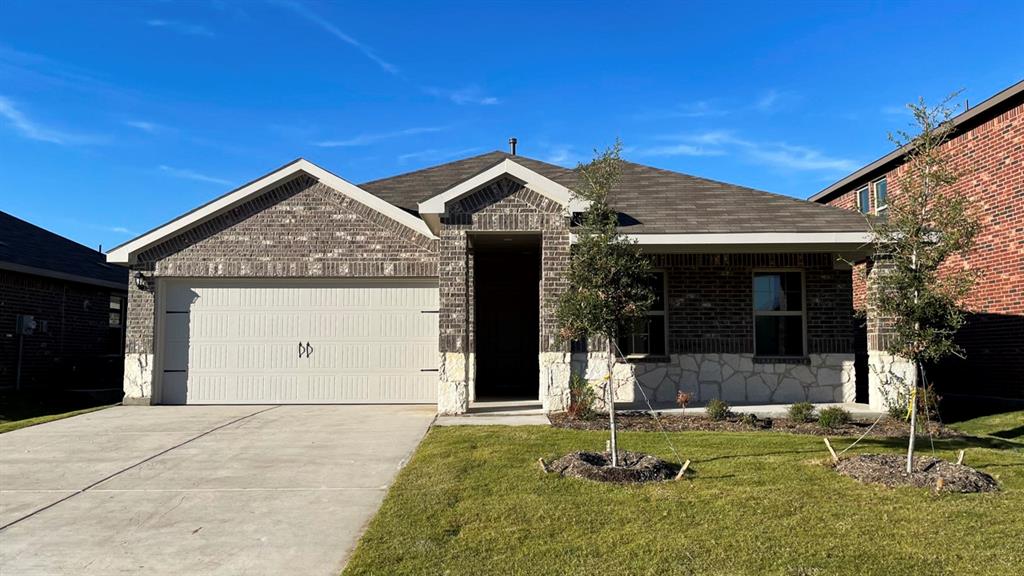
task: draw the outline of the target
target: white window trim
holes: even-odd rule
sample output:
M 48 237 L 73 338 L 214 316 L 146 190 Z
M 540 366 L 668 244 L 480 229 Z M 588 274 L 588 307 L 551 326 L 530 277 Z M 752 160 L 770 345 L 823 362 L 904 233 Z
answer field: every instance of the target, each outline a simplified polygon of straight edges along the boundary
M 878 183 L 884 181 L 887 183 L 887 177 L 884 176 L 871 182 L 871 197 L 873 198 L 874 206 L 873 211 L 877 214 L 887 211 L 888 207 L 888 189 L 886 185 L 886 201 L 885 205 L 880 205 L 878 198 L 878 191 L 877 187 Z
M 753 329 L 753 353 L 755 358 L 804 358 L 808 356 L 807 306 L 806 275 L 805 270 L 798 268 L 754 268 L 751 274 L 752 297 L 751 302 Z M 760 311 L 756 310 L 753 288 L 754 277 L 758 274 L 785 273 L 787 272 L 799 272 L 801 279 L 801 308 L 800 312 L 786 311 Z M 760 316 L 787 316 L 794 317 L 799 315 L 802 319 L 802 354 L 796 355 L 757 355 L 757 336 L 756 319 Z
M 856 189 L 855 194 L 856 203 L 858 211 L 863 214 L 869 214 L 871 211 L 870 200 L 872 193 L 872 187 L 869 183 Z M 867 195 L 869 206 L 862 206 L 861 193 L 867 190 Z
M 644 316 L 660 316 L 665 318 L 663 333 L 662 335 L 664 344 L 664 354 L 639 353 L 630 353 L 623 356 L 627 359 L 640 359 L 654 357 L 669 356 L 668 339 L 669 332 L 668 313 L 669 304 L 668 295 L 668 271 L 663 269 L 655 269 L 650 272 L 662 274 L 662 293 L 661 293 L 664 309 L 659 311 L 648 310 Z

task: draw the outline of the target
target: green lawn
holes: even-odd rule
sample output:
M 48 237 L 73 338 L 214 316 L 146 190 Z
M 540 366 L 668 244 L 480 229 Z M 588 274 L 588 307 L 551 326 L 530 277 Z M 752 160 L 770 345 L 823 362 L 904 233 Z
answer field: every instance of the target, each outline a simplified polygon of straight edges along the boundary
M 1024 443 L 1024 410 L 981 417 L 956 423 L 951 426 L 963 432 L 976 436 L 990 436 Z
M 30 418 L 22 418 L 15 420 L 4 417 L 6 415 L 0 415 L 0 435 L 9 431 L 34 425 L 79 415 L 105 408 L 110 408 L 110 406 L 95 406 L 91 408 L 84 408 L 80 410 L 73 410 L 70 412 L 61 412 L 58 414 L 44 414 L 41 416 L 34 416 Z
M 966 462 L 997 477 L 1004 491 L 992 494 L 934 496 L 927 491 L 866 486 L 838 475 L 819 463 L 826 455 L 821 438 L 775 433 L 673 433 L 670 439 L 697 472 L 692 480 L 625 488 L 542 474 L 535 461 L 578 449 L 603 449 L 606 434 L 536 427 L 468 427 L 432 428 L 408 466 L 402 471 L 354 553 L 344 574 L 821 574 L 981 574 L 1004 575 L 1024 573 L 1024 448 L 999 438 L 948 440 L 935 445 L 939 456 L 953 459 L 958 449 L 967 447 Z M 664 437 L 657 433 L 621 433 L 620 446 L 672 458 Z M 901 451 L 901 441 L 865 440 L 855 452 Z M 835 444 L 841 449 L 850 441 L 839 439 Z

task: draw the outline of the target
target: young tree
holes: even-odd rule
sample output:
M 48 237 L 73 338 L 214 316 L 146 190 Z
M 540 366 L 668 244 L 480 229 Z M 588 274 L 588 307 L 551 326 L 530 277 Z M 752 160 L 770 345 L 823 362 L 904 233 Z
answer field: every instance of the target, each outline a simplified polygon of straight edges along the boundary
M 954 128 L 949 103 L 955 94 L 935 107 L 928 107 L 923 100 L 908 106 L 914 116 L 919 133 L 913 136 L 901 131 L 889 138 L 898 146 L 907 150 L 906 163 L 895 181 L 894 194 L 888 200 L 887 214 L 870 221 L 878 264 L 884 269 L 874 278 L 875 288 L 870 294 L 870 305 L 887 324 L 890 334 L 886 350 L 893 355 L 911 361 L 915 371 L 910 390 L 910 434 L 907 457 L 907 474 L 912 472 L 917 417 L 918 395 L 924 363 L 936 361 L 951 354 L 962 356 L 963 352 L 954 342 L 955 333 L 965 320 L 961 306 L 972 286 L 975 276 L 972 271 L 949 261 L 950 256 L 967 253 L 980 227 L 965 197 L 950 193 L 950 187 L 958 181 L 958 175 L 943 147 Z
M 578 184 L 574 193 L 579 199 L 590 203 L 575 229 L 577 240 L 573 247 L 568 274 L 569 288 L 558 301 L 557 314 L 562 340 L 605 341 L 608 351 L 605 393 L 610 423 L 612 466 L 618 466 L 617 439 L 615 420 L 613 374 L 615 358 L 615 341 L 619 330 L 643 317 L 655 299 L 648 283 L 652 265 L 635 243 L 617 232 L 618 214 L 608 206 L 607 196 L 619 179 L 621 171 L 621 142 L 616 141 L 615 145 L 603 152 L 598 152 L 590 163 L 578 166 Z

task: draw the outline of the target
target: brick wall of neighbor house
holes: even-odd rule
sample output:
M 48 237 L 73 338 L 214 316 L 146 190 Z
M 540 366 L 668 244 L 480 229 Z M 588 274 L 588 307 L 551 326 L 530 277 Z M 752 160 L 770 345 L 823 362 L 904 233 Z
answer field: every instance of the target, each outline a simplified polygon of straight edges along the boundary
M 738 404 L 854 401 L 851 269 L 830 253 L 802 254 L 678 254 L 653 256 L 655 267 L 667 273 L 668 358 L 615 364 L 616 400 L 643 406 L 645 394 L 652 403 L 673 402 L 678 391 L 689 393 L 693 402 L 704 403 L 715 397 Z M 754 358 L 753 349 L 753 272 L 762 269 L 803 270 L 805 285 L 807 356 L 799 360 Z M 574 354 L 574 369 L 585 373 L 591 381 L 600 380 L 606 372 L 602 354 Z
M 19 314 L 32 315 L 38 323 L 36 333 L 23 337 L 21 384 L 23 388 L 115 388 L 120 379 L 120 330 L 110 328 L 110 300 L 112 294 L 124 294 L 107 288 L 9 271 L 0 271 L 0 387 L 15 386 L 18 346 L 16 319 Z
M 568 357 L 556 343 L 557 322 L 554 315 L 558 297 L 566 287 L 565 271 L 568 265 L 569 251 L 569 230 L 561 205 L 509 179 L 502 179 L 450 205 L 442 220 L 441 243 L 439 260 L 440 282 L 440 340 L 441 366 L 439 382 L 439 411 L 443 413 L 460 413 L 467 409 L 474 385 L 475 357 L 473 317 L 472 260 L 468 245 L 468 234 L 474 232 L 536 232 L 541 234 L 541 276 L 540 303 L 541 399 L 546 408 L 550 406 L 545 386 L 555 380 L 556 394 L 560 395 L 568 381 Z M 544 367 L 552 362 L 565 366 L 553 374 L 547 374 Z
M 969 197 L 983 228 L 967 258 L 951 263 L 958 266 L 963 264 L 982 273 L 968 300 L 969 318 L 957 337 L 967 353 L 966 361 L 952 358 L 931 374 L 941 393 L 1024 399 L 1024 105 L 1017 105 L 990 120 L 959 134 L 944 146 L 960 176 L 959 182 L 950 189 L 949 193 Z M 856 182 L 845 192 L 827 203 L 856 210 L 856 192 L 865 182 Z M 862 264 L 855 274 L 855 307 L 863 310 L 867 299 Z M 906 166 L 899 166 L 886 175 L 891 199 L 899 197 L 899 178 Z
M 305 175 L 301 175 L 248 202 L 139 254 L 133 270 L 144 270 L 158 277 L 235 278 L 344 278 L 367 277 L 437 277 L 437 240 L 430 239 Z M 127 334 L 124 384 L 127 402 L 149 403 L 151 397 L 154 323 L 154 293 L 141 291 L 132 286 L 129 296 L 129 320 Z

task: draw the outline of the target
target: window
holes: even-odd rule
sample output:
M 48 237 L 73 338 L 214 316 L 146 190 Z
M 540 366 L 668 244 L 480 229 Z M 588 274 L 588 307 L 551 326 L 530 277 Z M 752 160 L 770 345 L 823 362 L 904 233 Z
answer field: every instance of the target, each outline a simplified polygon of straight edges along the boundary
M 753 300 L 755 331 L 754 338 L 755 356 L 804 356 L 804 305 L 802 272 L 793 272 L 755 272 L 753 280 Z
M 883 213 L 887 208 L 887 181 L 885 177 L 873 183 L 874 190 L 875 208 L 876 213 Z
M 665 276 L 664 272 L 653 272 L 651 280 L 651 288 L 655 295 L 654 301 L 645 318 L 638 319 L 631 328 L 620 330 L 620 335 L 618 339 L 618 347 L 623 355 L 636 357 L 641 356 L 664 356 L 666 352 L 666 315 Z
M 114 328 L 118 328 L 122 327 L 124 319 L 124 309 L 125 299 L 118 295 L 110 295 L 109 314 L 109 327 Z
M 857 206 L 860 212 L 866 214 L 870 212 L 870 200 L 869 187 L 866 186 L 857 192 Z

